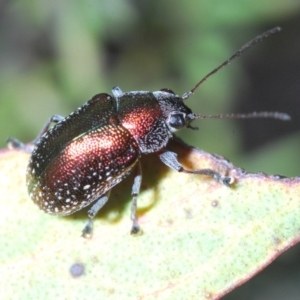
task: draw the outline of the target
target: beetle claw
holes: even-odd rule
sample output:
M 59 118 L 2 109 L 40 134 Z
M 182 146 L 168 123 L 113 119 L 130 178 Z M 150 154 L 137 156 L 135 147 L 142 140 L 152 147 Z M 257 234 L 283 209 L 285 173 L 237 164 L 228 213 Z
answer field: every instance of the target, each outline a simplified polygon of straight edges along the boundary
M 234 178 L 229 176 L 222 176 L 218 173 L 215 173 L 213 176 L 213 178 L 217 181 L 218 181 L 224 185 L 230 188 L 234 182 Z
M 230 188 L 231 188 L 232 185 L 234 181 L 234 178 L 229 176 L 223 176 L 225 177 L 220 177 L 219 180 L 221 183 Z
M 142 234 L 142 231 L 139 225 L 137 224 L 133 224 L 133 225 L 130 232 L 131 235 L 138 235 Z

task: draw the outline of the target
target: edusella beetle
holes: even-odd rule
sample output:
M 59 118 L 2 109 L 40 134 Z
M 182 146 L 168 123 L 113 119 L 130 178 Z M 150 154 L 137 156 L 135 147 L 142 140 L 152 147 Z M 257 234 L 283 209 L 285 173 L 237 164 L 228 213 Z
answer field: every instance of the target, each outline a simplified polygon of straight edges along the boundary
M 234 178 L 220 174 L 212 169 L 203 169 L 189 170 L 184 168 L 177 159 L 177 154 L 168 149 L 168 143 L 176 131 L 184 128 L 197 129 L 191 125 L 192 121 L 199 119 L 226 118 L 273 118 L 285 121 L 290 119 L 288 114 L 276 112 L 257 112 L 245 114 L 222 114 L 214 116 L 208 116 L 193 113 L 184 103 L 195 91 L 199 86 L 211 76 L 255 44 L 280 31 L 278 26 L 258 36 L 246 44 L 232 56 L 204 77 L 189 91 L 180 96 L 168 89 L 153 92 L 145 91 L 138 91 L 124 92 L 118 87 L 112 88 L 112 95 L 104 93 L 97 94 L 93 98 L 66 117 L 55 115 L 49 119 L 40 133 L 33 142 L 34 146 L 33 150 L 28 146 L 13 138 L 8 138 L 8 143 L 11 147 L 22 149 L 31 153 L 26 176 L 28 192 L 32 200 L 45 212 L 53 215 L 64 216 L 69 215 L 91 204 L 88 214 L 88 221 L 82 232 L 83 237 L 88 237 L 92 235 L 94 217 L 109 199 L 111 189 L 131 173 L 135 172 L 132 188 L 131 220 L 132 224 L 131 233 L 136 234 L 141 232 L 136 213 L 137 209 L 137 200 L 142 180 L 142 173 L 140 159 L 142 154 L 156 153 L 164 164 L 177 172 L 209 176 L 228 187 L 233 184 Z M 56 124 L 50 128 L 52 123 Z

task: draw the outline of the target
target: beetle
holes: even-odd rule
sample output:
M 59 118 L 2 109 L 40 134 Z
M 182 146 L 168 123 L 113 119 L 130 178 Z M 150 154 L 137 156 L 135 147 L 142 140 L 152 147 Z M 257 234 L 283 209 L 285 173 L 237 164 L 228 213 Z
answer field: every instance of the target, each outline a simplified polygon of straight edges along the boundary
M 269 117 L 284 120 L 290 119 L 287 114 L 275 112 L 265 112 L 245 114 L 224 114 L 216 116 L 205 116 L 193 113 L 184 103 L 207 78 L 219 70 L 254 44 L 279 31 L 278 26 L 255 38 L 244 46 L 230 58 L 199 81 L 194 88 L 180 97 L 169 89 L 163 89 L 154 92 L 144 91 L 123 92 L 119 87 L 114 87 L 111 95 L 104 93 L 97 94 L 93 98 L 66 117 L 55 115 L 48 120 L 38 137 L 33 141 L 34 147 L 32 152 L 26 145 L 13 138 L 8 139 L 8 144 L 15 148 L 21 148 L 31 153 L 26 176 L 28 192 L 32 200 L 45 212 L 53 215 L 64 216 L 69 215 L 93 203 L 88 212 L 88 221 L 82 232 L 84 237 L 91 237 L 94 217 L 108 200 L 112 188 L 134 171 L 134 177 L 132 191 L 131 218 L 132 222 L 131 233 L 136 234 L 141 232 L 136 216 L 137 204 L 137 198 L 140 191 L 142 176 L 140 158 L 142 154 L 156 153 L 163 163 L 175 171 L 192 174 L 197 174 L 209 176 L 228 187 L 232 185 L 235 180 L 231 177 L 222 175 L 211 169 L 186 170 L 177 159 L 177 154 L 168 149 L 168 143 L 176 131 L 184 128 L 197 129 L 190 124 L 196 119 L 219 118 L 246 118 Z

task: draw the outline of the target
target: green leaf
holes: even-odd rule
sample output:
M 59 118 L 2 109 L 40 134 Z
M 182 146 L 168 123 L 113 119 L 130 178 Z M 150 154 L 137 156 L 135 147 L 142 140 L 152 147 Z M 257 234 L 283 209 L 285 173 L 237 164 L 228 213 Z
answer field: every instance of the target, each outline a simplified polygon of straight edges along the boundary
M 212 155 L 173 141 L 170 146 L 179 156 L 179 160 L 189 169 L 208 167 L 235 178 L 235 183 L 231 189 L 207 177 L 177 173 L 164 166 L 155 155 L 144 156 L 142 160 L 143 172 L 143 185 L 139 200 L 139 221 L 143 231 L 142 235 L 134 237 L 130 235 L 130 189 L 132 182 L 131 176 L 112 190 L 111 199 L 96 218 L 93 238 L 88 240 L 79 237 L 86 221 L 86 210 L 68 217 L 52 217 L 39 210 L 27 196 L 25 178 L 28 155 L 21 151 L 1 151 L 0 156 L 1 197 L 0 240 L 1 248 L 0 265 L 2 276 L 0 286 L 0 299 L 51 299 L 55 298 L 82 299 L 218 299 L 255 275 L 283 252 L 299 241 L 300 178 L 283 178 L 279 176 L 269 176 L 262 173 L 252 174 L 235 167 L 222 157 Z

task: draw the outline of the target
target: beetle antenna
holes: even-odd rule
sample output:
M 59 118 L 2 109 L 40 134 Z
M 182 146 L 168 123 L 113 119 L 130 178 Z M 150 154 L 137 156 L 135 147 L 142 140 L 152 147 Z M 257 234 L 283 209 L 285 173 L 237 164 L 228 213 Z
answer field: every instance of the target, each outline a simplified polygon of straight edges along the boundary
M 209 73 L 194 86 L 191 90 L 187 92 L 182 95 L 182 99 L 185 100 L 189 98 L 201 84 L 207 80 L 210 76 L 216 73 L 222 68 L 229 64 L 232 60 L 240 56 L 244 52 L 250 48 L 255 44 L 262 41 L 272 35 L 278 33 L 281 29 L 280 27 L 276 27 L 272 29 L 271 29 L 260 35 L 256 37 L 252 40 L 243 46 L 234 54 L 227 60 L 220 65 Z
M 207 115 L 207 116 L 199 114 L 195 114 L 194 117 L 196 119 L 228 119 L 232 118 L 239 119 L 260 118 L 272 118 L 280 120 L 285 121 L 291 120 L 291 118 L 288 114 L 284 113 L 276 112 L 252 112 L 254 113 L 242 114 L 229 114 L 211 115 Z

